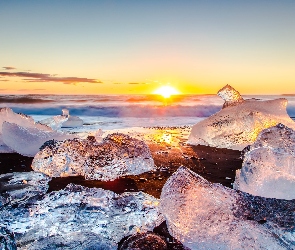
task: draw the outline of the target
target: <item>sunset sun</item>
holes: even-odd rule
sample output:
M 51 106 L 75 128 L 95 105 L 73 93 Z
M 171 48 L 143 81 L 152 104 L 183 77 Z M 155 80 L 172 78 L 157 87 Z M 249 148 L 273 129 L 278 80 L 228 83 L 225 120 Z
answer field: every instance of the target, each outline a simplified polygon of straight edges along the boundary
M 164 98 L 168 98 L 172 95 L 176 95 L 181 93 L 175 88 L 171 86 L 165 85 L 166 86 L 162 86 L 155 90 L 153 93 L 156 94 L 163 96 Z

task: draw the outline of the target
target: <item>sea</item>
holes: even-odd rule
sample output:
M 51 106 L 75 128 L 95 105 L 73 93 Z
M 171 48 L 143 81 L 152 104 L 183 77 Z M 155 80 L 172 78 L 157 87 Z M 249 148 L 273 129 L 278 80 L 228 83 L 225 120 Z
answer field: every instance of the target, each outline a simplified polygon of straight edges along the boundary
M 68 109 L 71 115 L 80 117 L 84 122 L 83 127 L 71 129 L 75 132 L 83 132 L 94 131 L 98 129 L 109 130 L 122 129 L 136 127 L 169 127 L 190 126 L 205 118 L 210 116 L 220 110 L 224 102 L 218 95 L 182 95 L 172 96 L 166 99 L 157 95 L 0 95 L 0 107 L 10 107 L 14 112 L 21 113 L 32 116 L 36 122 L 54 116 L 62 114 L 62 109 Z M 249 95 L 242 98 L 246 99 L 269 100 L 279 98 L 285 98 L 288 100 L 287 111 L 290 117 L 294 119 L 295 115 L 295 95 Z

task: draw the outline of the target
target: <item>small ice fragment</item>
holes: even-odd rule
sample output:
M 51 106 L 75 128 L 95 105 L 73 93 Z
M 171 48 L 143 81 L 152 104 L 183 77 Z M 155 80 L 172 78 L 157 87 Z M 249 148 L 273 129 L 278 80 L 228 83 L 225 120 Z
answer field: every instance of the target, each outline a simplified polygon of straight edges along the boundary
M 14 238 L 14 236 L 7 228 L 0 226 L 0 249 L 3 250 L 16 250 L 17 248 Z
M 279 200 L 254 196 L 227 188 L 219 184 L 212 184 L 197 174 L 184 167 L 180 167 L 167 181 L 162 190 L 160 202 L 160 209 L 166 220 L 170 234 L 191 249 L 280 249 L 292 249 L 294 246 L 295 234 L 295 205 L 294 201 Z
M 52 179 L 44 174 L 31 171 L 32 172 L 17 172 L 4 174 L 0 175 L 0 200 L 2 200 L 0 207 L 8 203 L 11 205 L 22 203 L 26 203 L 34 201 L 38 198 L 42 196 L 46 193 L 49 186 L 48 182 Z
M 243 162 L 241 170 L 237 170 L 234 188 L 254 195 L 272 198 L 283 199 L 295 199 L 295 131 L 281 124 L 278 125 L 264 130 L 260 133 L 253 145 L 252 145 L 244 150 Z
M 49 130 L 44 130 L 37 127 L 23 127 L 14 123 L 4 122 L 2 126 L 2 137 L 5 144 L 16 152 L 25 156 L 34 156 L 39 150 L 39 149 L 46 141 L 54 139 L 59 140 L 72 139 L 76 136 L 69 134 L 67 134 L 60 132 Z M 44 126 L 46 125 L 41 125 Z
M 69 116 L 69 110 L 67 109 L 62 109 L 62 115 L 65 116 Z
M 86 179 L 105 180 L 103 181 L 113 180 L 121 176 L 130 175 L 137 175 L 154 169 L 154 163 L 149 149 L 145 142 L 131 137 L 125 134 L 115 133 L 107 136 L 102 143 L 97 141 L 94 136 L 90 136 L 86 139 L 76 139 L 61 141 L 51 141 L 48 145 L 44 145 L 41 151 L 37 153 L 32 163 L 32 168 L 36 171 L 42 172 L 50 176 L 55 177 L 73 176 L 78 175 L 85 176 Z
M 40 121 L 40 123 L 45 124 L 55 130 L 57 130 L 61 128 L 68 128 L 81 127 L 83 124 L 83 120 L 80 118 L 76 116 L 70 116 L 69 111 L 68 109 L 62 109 L 62 115 L 59 115 L 48 118 Z
M 6 207 L 0 211 L 0 223 L 9 228 L 16 236 L 16 241 L 23 249 L 35 242 L 41 243 L 44 238 L 44 244 L 50 244 L 51 239 L 55 245 L 60 239 L 65 239 L 64 243 L 68 246 L 72 240 L 77 243 L 88 244 L 87 236 L 91 239 L 97 235 L 97 239 L 102 239 L 102 243 L 107 242 L 112 247 L 125 237 L 137 233 L 138 231 L 143 232 L 151 231 L 163 222 L 163 218 L 159 211 L 159 200 L 149 195 L 142 192 L 123 193 L 119 195 L 110 191 L 97 188 L 88 188 L 73 184 L 69 184 L 65 189 L 47 194 L 40 200 L 29 206 L 22 206 Z M 79 232 L 83 235 L 75 234 Z
M 253 143 L 256 139 L 259 133 L 264 129 L 277 125 L 278 123 L 282 123 L 291 128 L 295 129 L 295 123 L 286 112 L 287 100 L 282 98 L 278 99 L 265 101 L 249 100 L 243 100 L 240 96 L 238 92 L 228 85 L 221 89 L 218 93 L 225 101 L 224 108 L 208 118 L 201 121 L 193 126 L 188 139 L 188 144 L 196 145 L 200 144 L 215 147 L 241 150 L 249 144 Z
M 104 133 L 102 129 L 98 129 L 95 133 L 94 135 L 97 141 L 98 142 L 102 142 L 103 138 L 102 137 L 103 133 Z
M 227 85 L 223 87 L 223 88 L 218 91 L 217 95 L 221 97 L 225 102 L 223 106 L 223 108 L 225 108 L 229 106 L 235 106 L 243 102 L 244 102 L 244 100 L 241 96 L 239 92 L 235 90 L 232 86 L 228 85 Z
M 127 238 L 120 247 L 119 250 L 133 250 L 138 249 L 138 250 L 142 249 L 149 250 L 168 250 L 167 245 L 165 241 L 158 235 L 154 233 L 148 232 L 146 233 L 138 233 Z
M 83 120 L 80 118 L 76 116 L 71 116 L 69 115 L 67 120 L 63 122 L 61 127 L 64 128 L 72 128 L 79 127 L 83 126 Z

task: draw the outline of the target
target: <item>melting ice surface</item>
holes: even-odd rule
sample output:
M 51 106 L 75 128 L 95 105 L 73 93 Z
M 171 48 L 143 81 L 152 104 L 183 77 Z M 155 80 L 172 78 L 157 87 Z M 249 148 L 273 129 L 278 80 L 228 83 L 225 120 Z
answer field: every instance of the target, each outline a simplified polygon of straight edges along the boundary
M 36 154 L 32 163 L 32 168 L 36 171 L 42 172 L 50 176 L 55 177 L 73 176 L 78 175 L 85 176 L 86 179 L 105 180 L 113 180 L 120 176 L 129 175 L 134 175 L 149 171 L 154 169 L 154 162 L 149 149 L 146 143 L 140 140 L 132 138 L 124 134 L 116 133 L 109 135 L 101 141 L 97 141 L 95 137 L 91 136 L 86 139 L 77 139 L 61 141 L 51 141 L 43 145 L 41 151 Z
M 9 147 L 18 153 L 27 156 L 34 156 L 38 152 L 40 148 L 46 141 L 54 139 L 58 140 L 62 140 L 75 138 L 75 135 L 67 134 L 61 132 L 49 130 L 40 129 L 35 127 L 23 127 L 18 125 L 14 123 L 4 122 L 2 128 L 2 132 L 3 142 Z
M 253 143 L 256 139 L 258 135 L 263 129 L 277 125 L 279 123 L 283 123 L 291 128 L 295 129 L 295 123 L 288 115 L 286 111 L 287 100 L 282 98 L 273 100 L 261 101 L 251 99 L 249 100 L 244 100 L 237 91 L 230 86 L 227 85 L 218 92 L 218 93 L 225 101 L 223 109 L 210 117 L 201 121 L 193 126 L 188 141 L 189 144 L 198 145 L 198 144 L 224 148 L 235 149 L 241 150 L 248 145 Z
M 62 109 L 62 115 L 54 116 L 40 121 L 40 123 L 44 124 L 50 127 L 55 130 L 57 130 L 63 127 L 64 128 L 70 128 L 81 127 L 83 124 L 83 120 L 76 116 L 70 116 L 69 112 L 70 111 L 66 109 Z
M 236 191 L 225 187 L 220 184 L 212 184 L 200 176 L 184 167 L 181 167 L 168 179 L 162 190 L 160 204 L 160 208 L 166 220 L 170 234 L 179 240 L 186 246 L 192 249 L 279 249 L 293 249 L 295 242 L 295 201 L 291 201 L 259 197 Z
M 4 174 L 0 175 L 0 207 L 4 205 L 9 203 L 11 205 L 17 204 L 23 202 L 27 203 L 35 200 L 39 198 L 47 192 L 49 186 L 48 183 L 51 179 L 50 177 L 44 174 L 32 171 L 30 172 L 17 172 Z
M 61 242 L 67 246 L 72 246 L 72 249 L 89 249 L 84 246 L 90 244 L 92 239 L 94 240 L 93 245 L 97 244 L 97 248 L 92 249 L 104 249 L 98 244 L 110 246 L 105 249 L 117 249 L 117 243 L 124 237 L 140 232 L 152 231 L 152 229 L 162 223 L 163 218 L 158 209 L 159 200 L 149 195 L 142 192 L 128 193 L 128 192 L 118 195 L 110 191 L 97 188 L 88 188 L 73 184 L 69 184 L 65 189 L 58 191 L 46 194 L 42 200 L 38 201 L 31 205 L 25 204 L 21 204 L 18 206 L 6 206 L 0 210 L 0 224 L 6 226 L 10 231 L 14 233 L 17 245 L 22 249 L 44 249 L 43 247 L 47 245 L 57 245 Z
M 65 134 L 60 132 L 54 131 L 49 127 L 45 125 L 39 123 L 35 123 L 33 119 L 29 116 L 14 113 L 10 108 L 2 108 L 0 111 L 0 148 L 1 152 L 8 152 L 15 151 L 23 155 L 28 156 L 34 156 L 38 152 L 41 145 L 45 142 L 51 139 L 57 139 L 61 140 L 73 138 L 75 137 L 73 135 Z
M 266 197 L 284 199 L 295 199 L 295 131 L 281 124 L 264 130 L 262 130 L 254 144 L 245 149 L 243 164 L 242 169 L 237 171 L 236 175 L 236 179 L 234 184 L 234 188 L 251 194 Z
M 43 130 L 52 130 L 46 126 L 34 122 L 33 118 L 30 117 L 23 114 L 17 114 L 13 112 L 10 108 L 1 108 L 0 111 L 0 153 L 7 152 L 14 152 L 13 148 L 10 148 L 4 143 L 3 138 L 3 132 L 2 130 L 4 122 L 8 122 L 20 125 L 23 127 L 28 128 L 37 128 Z

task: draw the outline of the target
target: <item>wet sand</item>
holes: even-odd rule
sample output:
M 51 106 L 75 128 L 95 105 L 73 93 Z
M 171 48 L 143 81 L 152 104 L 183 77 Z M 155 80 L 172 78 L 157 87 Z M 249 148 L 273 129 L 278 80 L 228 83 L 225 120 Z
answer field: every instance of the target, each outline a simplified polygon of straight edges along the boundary
M 63 189 L 68 183 L 73 183 L 89 187 L 96 187 L 110 190 L 118 193 L 122 193 L 128 191 L 143 191 L 158 198 L 160 198 L 161 190 L 167 179 L 181 166 L 185 166 L 212 182 L 224 184 L 223 185 L 231 188 L 235 177 L 235 171 L 241 168 L 242 161 L 240 158 L 240 151 L 215 148 L 204 146 L 185 146 L 178 148 L 172 148 L 167 145 L 149 144 L 157 170 L 141 174 L 122 177 L 115 180 L 106 182 L 90 180 L 85 180 L 83 176 L 59 178 L 53 178 L 49 184 L 50 186 L 48 192 Z M 2 153 L 0 156 L 0 174 L 15 172 L 23 172 L 32 171 L 31 164 L 33 158 L 20 155 L 16 153 Z
M 215 148 L 200 145 L 196 146 L 185 145 L 187 133 L 186 128 L 178 130 L 174 129 L 169 132 L 164 128 L 155 128 L 149 136 L 147 142 L 151 151 L 157 170 L 141 174 L 122 177 L 115 180 L 106 182 L 85 180 L 84 177 L 79 176 L 75 177 L 58 178 L 54 178 L 49 183 L 49 188 L 48 192 L 63 189 L 67 184 L 72 183 L 89 187 L 95 187 L 110 190 L 118 193 L 138 191 L 143 191 L 157 198 L 160 198 L 162 188 L 168 178 L 181 166 L 185 166 L 212 182 L 218 183 L 231 188 L 235 178 L 235 171 L 241 168 L 242 162 L 240 158 L 241 151 L 234 150 Z M 31 164 L 33 158 L 24 156 L 14 153 L 9 153 L 5 154 L 0 154 L 0 174 L 12 172 L 21 172 L 32 171 Z M 155 232 L 168 240 L 169 249 L 184 249 L 182 245 L 170 236 L 165 223 L 162 223 L 159 227 L 155 228 Z

